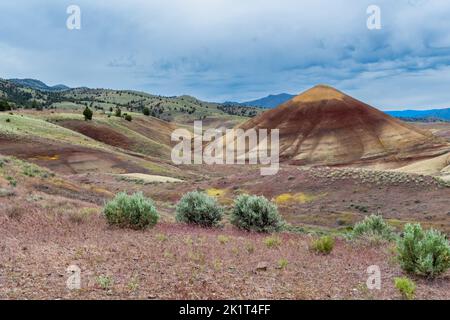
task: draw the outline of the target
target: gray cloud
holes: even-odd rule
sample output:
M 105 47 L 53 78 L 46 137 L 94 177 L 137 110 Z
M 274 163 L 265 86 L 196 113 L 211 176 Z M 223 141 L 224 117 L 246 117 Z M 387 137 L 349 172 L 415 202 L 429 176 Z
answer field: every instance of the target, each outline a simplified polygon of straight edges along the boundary
M 374 1 L 356 0 L 284 0 L 276 1 L 254 0 L 210 0 L 94 1 L 21 0 L 0 3 L 0 77 L 35 77 L 52 84 L 63 82 L 71 86 L 82 86 L 136 89 L 158 94 L 171 95 L 188 94 L 215 101 L 252 99 L 271 93 L 287 92 L 297 93 L 318 83 L 328 83 L 378 107 L 391 109 L 401 107 L 448 107 L 450 100 L 448 67 L 450 60 L 450 2 L 442 0 L 428 1 L 421 0 L 377 1 L 382 11 L 382 30 L 370 32 L 366 27 L 366 7 Z M 66 9 L 69 4 L 78 4 L 82 11 L 82 30 L 70 31 L 65 27 Z

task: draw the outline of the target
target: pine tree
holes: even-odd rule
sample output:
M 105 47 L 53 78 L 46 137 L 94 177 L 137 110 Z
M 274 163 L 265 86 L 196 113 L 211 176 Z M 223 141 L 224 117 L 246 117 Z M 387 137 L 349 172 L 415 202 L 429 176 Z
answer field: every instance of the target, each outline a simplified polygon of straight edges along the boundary
M 83 112 L 84 117 L 86 121 L 91 120 L 92 120 L 93 114 L 93 113 L 89 107 L 86 107 Z

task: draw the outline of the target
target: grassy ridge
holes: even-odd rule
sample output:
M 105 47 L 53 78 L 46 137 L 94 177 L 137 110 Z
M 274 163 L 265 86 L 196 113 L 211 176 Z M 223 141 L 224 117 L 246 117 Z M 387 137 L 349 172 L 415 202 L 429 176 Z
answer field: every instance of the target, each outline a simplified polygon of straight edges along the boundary
M 121 90 L 77 88 L 59 92 L 45 92 L 21 86 L 6 80 L 0 79 L 0 98 L 5 99 L 16 108 L 29 108 L 36 107 L 47 109 L 79 110 L 87 106 L 99 111 L 109 113 L 117 108 L 121 108 L 123 112 L 135 112 L 142 113 L 144 108 L 149 108 L 151 116 L 170 122 L 189 123 L 195 120 L 210 119 L 231 120 L 237 123 L 263 111 L 262 109 L 247 107 L 226 108 L 222 104 L 205 102 L 190 96 L 166 97 L 135 91 Z

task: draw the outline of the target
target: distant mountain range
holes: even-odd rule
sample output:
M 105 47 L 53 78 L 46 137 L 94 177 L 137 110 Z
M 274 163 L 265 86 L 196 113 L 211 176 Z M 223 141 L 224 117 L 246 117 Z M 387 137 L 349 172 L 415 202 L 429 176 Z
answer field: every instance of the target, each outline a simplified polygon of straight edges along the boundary
M 416 120 L 443 120 L 450 121 L 450 107 L 445 109 L 417 110 L 386 111 L 385 113 L 394 117 L 405 119 L 412 121 Z M 283 94 L 271 95 L 263 98 L 245 102 L 238 103 L 234 102 L 227 102 L 224 104 L 229 104 L 241 106 L 250 106 L 262 108 L 272 109 L 290 100 L 296 96 L 290 94 L 282 93 Z
M 63 91 L 71 89 L 70 87 L 60 84 L 53 86 L 49 86 L 43 82 L 39 80 L 33 79 L 11 79 L 7 80 L 17 85 L 30 88 L 36 90 L 44 91 L 53 92 Z
M 249 101 L 239 103 L 237 102 L 226 102 L 223 104 L 227 104 L 243 106 L 249 106 L 263 108 L 274 108 L 281 104 L 286 102 L 291 99 L 295 97 L 295 95 L 294 95 L 283 93 L 275 95 L 270 95 L 266 97 L 260 99 Z
M 415 119 L 437 119 L 450 120 L 450 107 L 445 109 L 420 110 L 413 110 L 391 111 L 386 111 L 386 113 L 390 115 L 398 118 Z

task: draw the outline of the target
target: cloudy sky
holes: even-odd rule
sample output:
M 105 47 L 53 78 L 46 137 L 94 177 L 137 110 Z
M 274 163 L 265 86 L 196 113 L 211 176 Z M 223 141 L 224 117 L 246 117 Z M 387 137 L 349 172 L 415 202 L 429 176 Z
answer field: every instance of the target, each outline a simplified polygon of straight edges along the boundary
M 384 110 L 408 108 L 450 107 L 450 1 L 446 0 L 242 0 L 70 0 L 17 0 L 0 2 L 0 78 L 36 78 L 50 84 L 62 83 L 73 87 L 80 86 L 141 90 L 151 93 L 166 95 L 188 94 L 210 101 L 243 101 L 283 92 L 298 93 L 318 83 L 326 83 Z M 70 30 L 66 27 L 67 7 L 74 4 L 81 8 L 81 30 Z M 368 15 L 365 10 L 373 3 L 381 8 L 381 30 L 369 30 L 366 25 Z

